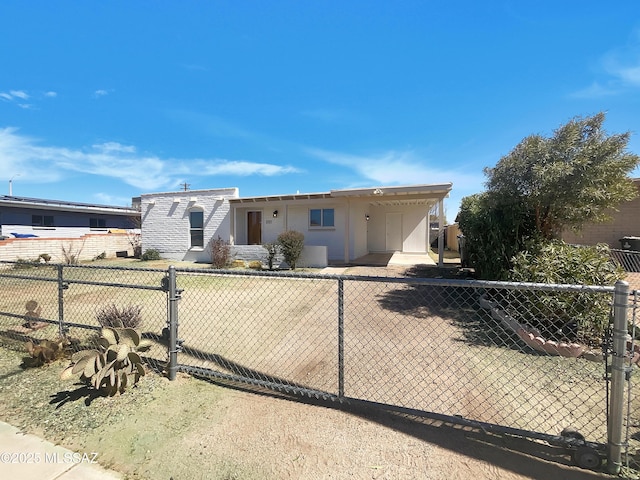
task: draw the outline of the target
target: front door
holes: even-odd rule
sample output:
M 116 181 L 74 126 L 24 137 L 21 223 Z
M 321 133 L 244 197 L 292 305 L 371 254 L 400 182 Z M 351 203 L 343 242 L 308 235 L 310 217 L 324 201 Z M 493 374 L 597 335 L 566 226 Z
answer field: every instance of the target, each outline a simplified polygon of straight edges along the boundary
M 261 211 L 251 211 L 247 213 L 248 237 L 248 245 L 262 245 L 261 236 Z
M 386 250 L 392 252 L 390 251 L 402 252 L 402 213 L 386 213 Z

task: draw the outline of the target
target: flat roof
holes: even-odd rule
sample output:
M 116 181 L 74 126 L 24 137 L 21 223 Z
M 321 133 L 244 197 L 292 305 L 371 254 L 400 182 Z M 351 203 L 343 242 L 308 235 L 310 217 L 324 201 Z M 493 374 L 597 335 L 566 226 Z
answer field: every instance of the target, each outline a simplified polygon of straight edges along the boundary
M 36 208 L 46 210 L 73 211 L 131 216 L 132 215 L 140 215 L 140 211 L 132 207 L 126 207 L 65 201 L 2 195 L 0 198 L 0 205 L 21 208 Z
M 368 197 L 378 200 L 401 196 L 421 197 L 433 199 L 445 198 L 452 189 L 452 183 L 445 183 L 441 184 L 431 184 L 400 186 L 383 186 L 364 188 L 331 190 L 330 192 L 312 193 L 300 193 L 285 195 L 273 195 L 267 196 L 245 197 L 230 199 L 230 203 L 247 203 L 277 201 L 314 199 L 320 199 L 342 197 Z

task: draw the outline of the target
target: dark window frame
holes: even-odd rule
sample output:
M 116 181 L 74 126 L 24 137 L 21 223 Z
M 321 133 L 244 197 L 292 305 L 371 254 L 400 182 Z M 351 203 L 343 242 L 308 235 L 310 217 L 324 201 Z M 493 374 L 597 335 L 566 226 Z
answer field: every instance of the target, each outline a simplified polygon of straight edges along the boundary
M 189 211 L 189 228 L 190 248 L 204 248 L 204 211 L 201 209 L 193 209 Z M 199 214 L 200 217 L 199 222 L 195 222 L 193 216 L 195 214 Z M 194 227 L 194 222 L 196 225 Z
M 309 227 L 315 229 L 326 229 L 335 228 L 335 208 L 309 208 Z

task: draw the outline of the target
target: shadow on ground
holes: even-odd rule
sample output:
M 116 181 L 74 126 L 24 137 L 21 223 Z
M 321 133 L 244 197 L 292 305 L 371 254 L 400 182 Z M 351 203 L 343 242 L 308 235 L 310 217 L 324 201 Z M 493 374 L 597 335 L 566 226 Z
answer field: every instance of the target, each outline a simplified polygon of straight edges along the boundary
M 338 401 L 294 396 L 246 384 L 214 380 L 204 377 L 197 378 L 223 387 L 284 400 L 299 402 L 320 407 L 336 409 L 413 437 L 419 440 L 473 459 L 488 463 L 496 467 L 527 478 L 543 480 L 552 479 L 576 480 L 615 478 L 605 473 L 604 467 L 599 471 L 592 471 L 578 468 L 572 464 L 571 452 L 563 447 L 555 446 L 535 440 L 484 431 L 482 429 L 445 421 L 436 414 L 413 415 L 391 411 L 365 401 L 350 399 L 343 403 Z

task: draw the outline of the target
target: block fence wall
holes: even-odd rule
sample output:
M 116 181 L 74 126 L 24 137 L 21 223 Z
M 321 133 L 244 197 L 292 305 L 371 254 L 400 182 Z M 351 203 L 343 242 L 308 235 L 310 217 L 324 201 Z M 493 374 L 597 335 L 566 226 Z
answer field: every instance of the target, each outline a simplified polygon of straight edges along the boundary
M 595 245 L 599 243 L 607 243 L 611 248 L 621 249 L 620 239 L 626 236 L 640 236 L 640 196 L 635 199 L 621 204 L 618 209 L 620 211 L 611 213 L 612 221 L 606 223 L 585 225 L 582 231 L 578 234 L 569 231 L 563 232 L 562 238 L 565 242 L 570 243 L 586 245 Z
M 14 261 L 19 259 L 30 260 L 37 259 L 40 254 L 50 254 L 52 263 L 64 263 L 63 248 L 79 256 L 79 260 L 90 260 L 103 253 L 108 257 L 115 257 L 117 252 L 126 251 L 128 255 L 133 255 L 133 248 L 129 241 L 128 234 L 90 234 L 77 238 L 13 238 L 0 241 L 0 261 Z

